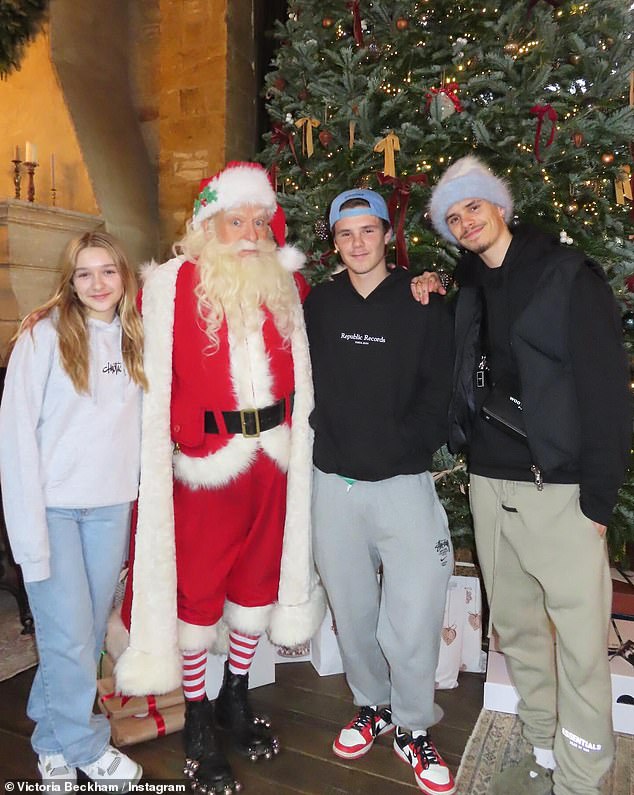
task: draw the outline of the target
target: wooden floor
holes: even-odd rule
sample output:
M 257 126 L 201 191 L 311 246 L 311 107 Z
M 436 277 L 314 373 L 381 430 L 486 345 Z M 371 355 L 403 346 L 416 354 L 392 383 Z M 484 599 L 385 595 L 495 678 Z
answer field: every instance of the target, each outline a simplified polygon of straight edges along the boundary
M 353 762 L 346 762 L 334 756 L 331 747 L 334 735 L 354 714 L 350 693 L 342 675 L 319 677 L 309 662 L 276 665 L 276 684 L 251 690 L 252 702 L 257 710 L 268 714 L 280 739 L 282 751 L 274 760 L 252 763 L 229 754 L 236 776 L 242 783 L 246 795 L 290 795 L 295 792 L 310 795 L 366 795 L 371 792 L 392 795 L 420 792 L 414 783 L 411 770 L 396 757 L 391 747 L 391 736 L 380 738 L 368 756 Z M 37 779 L 35 758 L 29 740 L 32 725 L 25 716 L 25 706 L 33 673 L 33 669 L 0 684 L 0 780 L 15 778 Z M 452 770 L 456 772 L 464 747 L 482 706 L 483 676 L 476 674 L 461 674 L 459 688 L 449 691 L 437 691 L 436 700 L 444 711 L 444 718 L 433 730 L 434 743 Z M 125 751 L 144 766 L 144 780 L 182 781 L 181 771 L 183 758 L 181 733 L 126 748 Z

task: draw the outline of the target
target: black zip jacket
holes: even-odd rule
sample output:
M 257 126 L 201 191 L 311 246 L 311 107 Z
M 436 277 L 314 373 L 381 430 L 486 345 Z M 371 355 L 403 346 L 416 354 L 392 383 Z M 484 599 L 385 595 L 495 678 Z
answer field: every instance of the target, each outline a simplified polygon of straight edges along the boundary
M 450 397 L 453 344 L 453 323 L 450 310 L 441 297 L 437 296 L 424 308 L 411 297 L 410 275 L 402 269 L 393 270 L 365 300 L 352 286 L 347 271 L 343 271 L 331 281 L 313 288 L 304 305 L 315 387 L 315 407 L 310 421 L 315 431 L 314 463 L 322 471 L 365 481 L 376 481 L 402 474 L 416 474 L 429 469 L 432 455 L 447 439 L 447 411 Z
M 530 466 L 539 466 L 545 482 L 580 484 L 581 509 L 587 517 L 601 524 L 608 524 L 625 471 L 632 435 L 632 420 L 628 365 L 623 345 L 620 316 L 610 287 L 600 265 L 530 227 L 514 229 L 512 242 L 500 269 L 488 269 L 479 256 L 468 253 L 458 265 L 456 276 L 460 286 L 456 310 L 456 360 L 449 435 L 451 450 L 469 450 L 469 468 L 472 473 L 496 478 L 533 481 Z M 474 376 L 483 347 L 493 354 L 491 382 L 506 374 L 518 380 L 528 447 L 484 421 L 479 410 L 487 390 L 478 390 Z M 483 319 L 488 316 L 485 333 L 482 329 Z

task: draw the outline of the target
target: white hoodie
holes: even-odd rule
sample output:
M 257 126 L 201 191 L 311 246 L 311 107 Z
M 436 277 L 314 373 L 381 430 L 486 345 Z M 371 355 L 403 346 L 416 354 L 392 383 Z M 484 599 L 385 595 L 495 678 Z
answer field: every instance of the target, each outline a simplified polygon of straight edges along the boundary
M 90 394 L 79 395 L 61 365 L 54 317 L 44 318 L 35 325 L 33 333 L 25 332 L 17 340 L 8 366 L 0 412 L 0 474 L 5 519 L 14 558 L 21 566 L 25 581 L 44 580 L 50 575 L 48 532 L 45 507 L 72 508 L 95 508 L 132 501 L 137 497 L 139 469 L 141 389 L 127 376 L 121 352 L 121 326 L 117 315 L 110 324 L 92 318 L 88 319 L 90 354 Z

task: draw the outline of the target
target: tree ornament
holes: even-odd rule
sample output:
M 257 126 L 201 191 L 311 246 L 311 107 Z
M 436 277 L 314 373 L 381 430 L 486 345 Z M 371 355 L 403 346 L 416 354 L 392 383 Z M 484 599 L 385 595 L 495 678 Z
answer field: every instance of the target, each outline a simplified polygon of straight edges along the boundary
M 426 105 L 426 109 L 434 119 L 443 121 L 454 113 L 463 111 L 463 106 L 458 98 L 457 93 L 459 86 L 458 82 L 450 82 L 439 88 L 432 88 L 426 95 L 427 100 Z
M 558 116 L 556 110 L 549 104 L 544 105 L 535 105 L 530 110 L 530 115 L 536 115 L 538 119 L 534 142 L 534 149 L 536 160 L 542 162 L 540 154 L 540 138 L 544 117 L 548 118 L 551 123 L 551 128 L 548 140 L 545 145 L 547 149 L 553 143 L 556 130 L 556 123 Z
M 319 131 L 318 137 L 321 144 L 327 149 L 332 141 L 334 137 L 330 131 L 326 130 Z
M 519 48 L 519 43 L 511 41 L 506 43 L 503 48 L 505 53 L 509 55 L 517 55 Z
M 409 20 L 403 17 L 399 17 L 396 21 L 395 25 L 399 32 L 403 32 L 409 28 Z
M 623 329 L 627 332 L 634 332 L 634 311 L 628 311 L 623 314 L 622 319 Z
M 314 227 L 314 232 L 316 237 L 320 240 L 324 241 L 328 240 L 329 236 L 329 230 L 327 222 L 324 218 L 320 218 L 315 222 Z
M 577 132 L 573 133 L 572 138 L 575 148 L 579 148 L 583 145 L 584 141 L 584 136 L 581 132 L 577 131 Z
M 400 150 L 400 143 L 399 139 L 392 130 L 388 135 L 377 143 L 374 147 L 374 151 L 384 153 L 384 162 L 383 173 L 392 177 L 396 177 L 395 162 L 395 152 Z
M 330 17 L 324 17 L 321 22 L 323 28 L 326 29 L 331 28 L 334 24 L 334 18 Z
M 601 161 L 606 165 L 610 165 L 613 163 L 614 159 L 614 153 L 612 152 L 604 152 L 601 156 Z

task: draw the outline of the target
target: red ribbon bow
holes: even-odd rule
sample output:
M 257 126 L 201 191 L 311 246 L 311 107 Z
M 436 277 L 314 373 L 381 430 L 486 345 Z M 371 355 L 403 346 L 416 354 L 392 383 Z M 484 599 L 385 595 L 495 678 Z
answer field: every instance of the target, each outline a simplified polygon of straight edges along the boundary
M 530 113 L 537 116 L 538 120 L 534 143 L 534 149 L 536 158 L 538 162 L 542 162 L 539 150 L 539 143 L 544 117 L 547 117 L 552 123 L 550 134 L 545 146 L 548 147 L 553 143 L 556 128 L 555 124 L 558 118 L 557 111 L 549 104 L 545 105 L 535 105 L 530 109 Z
M 450 82 L 440 88 L 431 88 L 429 92 L 426 95 L 427 99 L 426 110 L 429 110 L 431 102 L 434 96 L 443 93 L 451 100 L 454 105 L 456 112 L 462 112 L 464 109 L 456 93 L 459 88 L 459 84 L 456 82 Z
M 290 149 L 297 164 L 300 165 L 297 156 L 295 149 L 293 137 L 293 133 L 285 130 L 281 123 L 276 122 L 272 126 L 271 143 L 277 145 L 276 156 L 280 154 L 286 146 Z
M 377 172 L 378 181 L 382 185 L 392 185 L 393 191 L 388 201 L 388 210 L 396 240 L 396 260 L 397 266 L 409 268 L 409 261 L 404 233 L 406 216 L 413 184 L 427 184 L 427 176 L 423 174 L 416 174 L 400 178 L 391 177 L 381 172 Z M 396 218 L 398 213 L 398 222 Z
M 361 21 L 360 8 L 360 0 L 351 0 L 346 4 L 347 8 L 351 10 L 353 15 L 353 30 L 355 41 L 358 46 L 363 47 L 364 45 L 363 33 Z

